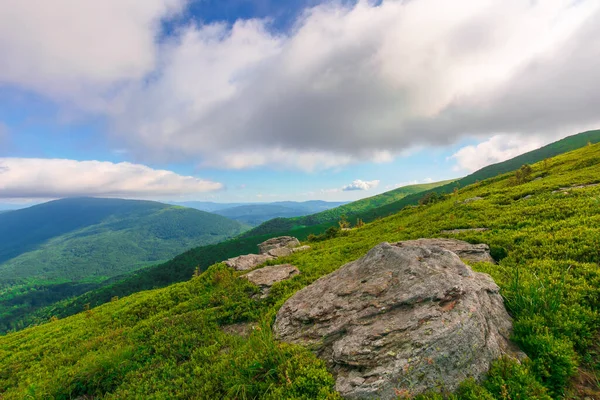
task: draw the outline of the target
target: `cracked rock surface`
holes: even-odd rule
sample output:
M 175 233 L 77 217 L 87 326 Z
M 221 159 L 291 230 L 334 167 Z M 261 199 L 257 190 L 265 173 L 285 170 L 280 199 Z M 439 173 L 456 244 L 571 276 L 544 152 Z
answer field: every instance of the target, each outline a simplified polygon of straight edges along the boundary
M 425 239 L 409 240 L 396 243 L 393 245 L 400 246 L 423 246 L 428 247 L 435 246 L 443 248 L 457 254 L 462 259 L 473 262 L 489 262 L 495 264 L 495 260 L 490 256 L 490 247 L 486 244 L 472 244 L 461 240 L 442 238 L 427 238 Z
M 362 258 L 348 264 L 299 291 L 284 303 L 277 315 L 274 327 L 275 334 L 280 340 L 307 346 L 325 361 L 336 378 L 336 390 L 348 399 L 396 399 L 399 393 L 414 395 L 436 387 L 453 392 L 466 377 L 481 378 L 487 371 L 492 361 L 504 354 L 519 357 L 524 355 L 508 340 L 512 327 L 511 319 L 506 311 L 498 288 L 489 275 L 472 271 L 456 254 L 439 246 L 423 243 L 408 246 L 383 243 L 373 248 Z

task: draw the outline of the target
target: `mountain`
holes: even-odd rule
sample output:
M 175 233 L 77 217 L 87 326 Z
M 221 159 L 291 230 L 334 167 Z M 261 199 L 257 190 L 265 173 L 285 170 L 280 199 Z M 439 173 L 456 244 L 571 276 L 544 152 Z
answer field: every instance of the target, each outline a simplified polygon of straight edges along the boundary
M 288 201 L 286 202 L 281 202 L 253 204 L 242 205 L 213 211 L 215 213 L 241 222 L 252 226 L 256 226 L 264 222 L 274 218 L 302 216 L 315 213 L 337 207 L 347 203 L 343 202 L 309 201 L 305 202 L 296 202 Z
M 109 278 L 135 270 L 144 266 L 166 260 L 190 248 L 218 242 L 237 235 L 245 229 L 244 225 L 217 215 L 197 210 L 148 201 L 92 198 L 74 198 L 53 201 L 28 208 L 0 214 L 0 317 L 0 328 L 5 328 L 11 319 L 46 304 L 90 290 Z
M 84 294 L 42 309 L 38 312 L 29 314 L 13 323 L 20 327 L 46 320 L 52 316 L 65 317 L 78 312 L 87 304 L 95 306 L 108 302 L 115 296 L 123 297 L 139 291 L 164 287 L 170 284 L 187 280 L 197 266 L 203 271 L 214 263 L 224 259 L 255 251 L 257 244 L 269 238 L 281 235 L 293 235 L 304 241 L 311 235 L 319 235 L 332 226 L 336 226 L 340 215 L 347 213 L 351 223 L 353 218 L 362 218 L 366 221 L 371 221 L 397 213 L 407 207 L 415 205 L 428 193 L 452 193 L 455 188 L 477 182 L 491 177 L 495 177 L 502 172 L 508 172 L 510 167 L 516 169 L 527 162 L 542 161 L 562 152 L 582 147 L 589 143 L 600 143 L 600 131 L 590 131 L 568 137 L 559 141 L 498 164 L 486 167 L 458 181 L 444 184 L 433 189 L 420 185 L 411 189 L 401 188 L 376 196 L 330 210 L 324 223 L 302 226 L 295 225 L 294 220 L 281 218 L 270 221 L 234 239 L 216 244 L 191 249 L 167 262 L 114 278 L 103 285 Z M 386 201 L 376 201 L 386 197 L 393 200 L 383 205 Z M 362 210 L 356 214 L 349 212 L 352 208 Z M 400 200 L 394 201 L 394 193 L 400 196 Z M 418 193 L 406 194 L 407 190 L 414 190 Z M 277 222 L 282 221 L 282 228 L 278 229 Z M 371 209 L 367 207 L 375 204 L 381 205 Z M 304 221 L 309 220 L 309 216 L 304 217 Z
M 229 208 L 245 205 L 250 203 L 219 203 L 213 202 L 191 201 L 187 201 L 185 202 L 168 202 L 168 204 L 176 205 L 208 212 L 213 212 L 224 209 Z
M 63 319 L 55 319 L 42 325 L 0 337 L 0 395 L 3 399 L 42 398 L 118 398 L 341 399 L 334 391 L 334 378 L 326 364 L 305 347 L 277 342 L 271 327 L 277 312 L 285 300 L 314 281 L 359 258 L 377 244 L 426 237 L 455 237 L 473 243 L 487 243 L 498 264 L 474 263 L 472 269 L 490 274 L 500 288 L 514 325 L 512 339 L 529 357 L 521 362 L 501 359 L 493 364 L 484 382 L 465 381 L 455 399 L 506 399 L 599 398 L 600 360 L 598 349 L 600 318 L 600 256 L 598 252 L 600 211 L 600 145 L 596 144 L 538 162 L 518 172 L 512 171 L 468 185 L 415 207 L 409 207 L 358 228 L 332 233 L 328 239 L 310 242 L 311 249 L 277 261 L 296 265 L 301 273 L 293 279 L 276 284 L 265 299 L 257 295 L 260 290 L 221 263 L 215 263 L 199 276 L 192 279 L 193 266 L 213 256 L 196 248 L 172 260 L 171 273 L 179 273 L 176 268 L 189 268 L 186 281 L 161 289 L 140 292 Z M 237 248 L 239 254 L 257 250 L 252 246 L 260 238 L 248 238 L 206 247 L 212 251 L 221 248 L 220 261 Z M 423 400 L 443 399 L 440 394 L 417 397 Z M 398 385 L 398 393 L 405 394 L 411 388 Z M 234 334 L 247 326 L 246 336 Z M 296 230 L 306 235 L 312 226 Z M 382 347 L 393 358 L 393 349 Z
M 404 186 L 387 192 L 350 203 L 314 214 L 296 218 L 279 218 L 268 221 L 249 231 L 244 234 L 245 237 L 289 231 L 299 228 L 327 223 L 337 223 L 341 216 L 345 215 L 351 218 L 357 218 L 363 212 L 376 209 L 383 206 L 397 201 L 410 195 L 430 190 L 445 185 L 450 184 L 455 180 L 449 180 L 437 182 Z

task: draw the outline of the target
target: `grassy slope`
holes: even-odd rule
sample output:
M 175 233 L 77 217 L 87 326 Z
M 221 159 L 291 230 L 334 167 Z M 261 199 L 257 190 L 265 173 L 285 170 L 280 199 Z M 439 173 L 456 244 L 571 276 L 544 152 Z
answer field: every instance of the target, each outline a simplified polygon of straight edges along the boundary
M 270 329 L 276 311 L 289 296 L 320 277 L 363 255 L 378 242 L 440 236 L 443 229 L 489 227 L 490 231 L 465 233 L 458 236 L 473 243 L 489 243 L 500 264 L 476 264 L 473 269 L 490 273 L 500 286 L 508 308 L 514 318 L 514 339 L 532 359 L 521 364 L 504 361 L 495 364 L 482 387 L 470 382 L 462 388 L 460 399 L 532 399 L 597 397 L 600 393 L 592 385 L 599 380 L 600 356 L 596 345 L 600 326 L 600 271 L 598 267 L 600 239 L 600 186 L 572 189 L 568 194 L 552 192 L 560 187 L 600 182 L 600 145 L 595 145 L 534 165 L 532 178 L 544 175 L 544 179 L 518 184 L 507 174 L 462 189 L 457 195 L 436 204 L 407 209 L 333 239 L 313 244 L 310 251 L 297 253 L 284 260 L 298 266 L 302 274 L 289 281 L 276 284 L 267 299 L 251 298 L 257 289 L 222 264 L 214 265 L 198 278 L 162 289 L 138 293 L 68 318 L 0 337 L 0 396 L 5 399 L 40 398 L 66 399 L 85 395 L 109 399 L 140 398 L 273 398 L 334 399 L 333 379 L 322 364 L 308 350 L 275 342 Z M 227 334 L 220 329 L 223 325 L 253 320 L 257 325 L 248 338 Z M 479 195 L 483 200 L 465 204 L 459 201 Z
M 430 190 L 443 185 L 450 184 L 453 180 L 425 184 L 411 185 L 402 187 L 377 195 L 353 202 L 318 213 L 302 217 L 290 218 L 279 218 L 268 221 L 253 229 L 247 232 L 242 236 L 247 237 L 289 231 L 300 228 L 324 224 L 336 223 L 342 215 L 353 216 L 360 216 L 360 214 L 395 202 L 407 196 Z
M 91 290 L 100 282 L 108 278 L 130 272 L 146 264 L 159 262 L 198 245 L 214 243 L 239 234 L 243 228 L 240 224 L 217 215 L 190 209 L 153 202 L 87 198 L 60 200 L 0 215 L 0 252 L 3 261 L 0 265 L 0 331 L 12 326 L 23 316 L 42 306 Z
M 18 328 L 45 321 L 53 315 L 64 317 L 79 312 L 87 304 L 95 306 L 105 303 L 115 296 L 123 297 L 142 290 L 162 287 L 188 279 L 197 265 L 202 271 L 215 262 L 242 254 L 256 251 L 256 245 L 266 239 L 284 234 L 291 234 L 304 241 L 310 234 L 318 234 L 326 230 L 329 226 L 336 225 L 340 215 L 347 213 L 352 218 L 361 218 L 368 222 L 394 214 L 409 205 L 417 204 L 419 199 L 426 193 L 433 191 L 444 193 L 451 193 L 457 185 L 456 181 L 435 188 L 419 185 L 397 189 L 374 197 L 358 201 L 358 206 L 352 203 L 330 210 L 325 214 L 327 222 L 300 227 L 289 219 L 276 219 L 260 226 L 233 240 L 209 246 L 194 248 L 170 261 L 115 279 L 111 282 L 83 294 L 28 315 L 18 322 Z M 590 131 L 568 137 L 559 141 L 504 162 L 486 167 L 458 181 L 458 186 L 463 186 L 513 170 L 526 163 L 531 163 L 584 146 L 589 142 L 594 143 L 600 141 L 600 131 Z M 371 209 L 367 206 L 376 204 L 381 206 Z M 395 201 L 395 196 L 401 196 L 401 200 Z M 409 194 L 410 191 L 419 191 L 415 194 Z M 250 236 L 249 232 L 253 232 L 256 236 Z M 356 214 L 352 213 L 361 210 Z

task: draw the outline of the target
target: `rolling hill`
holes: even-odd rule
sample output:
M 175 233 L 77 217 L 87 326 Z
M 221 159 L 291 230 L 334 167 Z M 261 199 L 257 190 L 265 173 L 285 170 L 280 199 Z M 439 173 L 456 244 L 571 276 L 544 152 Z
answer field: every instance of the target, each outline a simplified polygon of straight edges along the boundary
M 244 225 L 221 216 L 183 207 L 171 206 L 156 202 L 114 199 L 86 198 L 75 198 L 54 201 L 23 209 L 0 214 L 0 328 L 4 328 L 14 317 L 30 312 L 40 306 L 87 291 L 108 279 L 137 269 L 147 265 L 164 261 L 189 248 L 218 242 L 237 235 L 245 229 Z
M 490 274 L 498 284 L 514 322 L 513 340 L 530 358 L 519 362 L 502 359 L 493 364 L 485 382 L 466 381 L 454 399 L 510 399 L 597 398 L 600 392 L 596 384 L 600 378 L 600 355 L 597 346 L 600 323 L 600 275 L 599 264 L 600 222 L 600 145 L 596 144 L 534 164 L 525 178 L 512 171 L 463 187 L 452 194 L 416 207 L 410 207 L 361 227 L 337 233 L 327 240 L 310 243 L 311 249 L 280 260 L 297 266 L 302 274 L 274 285 L 266 299 L 256 296 L 257 288 L 220 262 L 210 266 L 202 275 L 184 282 L 160 289 L 137 293 L 65 319 L 60 319 L 0 338 L 0 396 L 5 399 L 40 398 L 156 398 L 339 399 L 330 370 L 308 348 L 276 342 L 271 326 L 276 312 L 291 295 L 321 277 L 358 258 L 378 243 L 429 237 L 452 236 L 474 243 L 488 243 L 498 264 L 476 263 L 472 268 Z M 196 249 L 174 259 L 172 265 L 201 262 L 202 251 Z M 257 238 L 229 241 L 227 246 L 246 253 Z M 255 324 L 246 336 L 233 334 L 227 328 L 242 323 Z M 485 227 L 486 231 L 466 231 L 452 235 L 447 230 Z M 431 393 L 418 399 L 441 399 L 445 396 Z

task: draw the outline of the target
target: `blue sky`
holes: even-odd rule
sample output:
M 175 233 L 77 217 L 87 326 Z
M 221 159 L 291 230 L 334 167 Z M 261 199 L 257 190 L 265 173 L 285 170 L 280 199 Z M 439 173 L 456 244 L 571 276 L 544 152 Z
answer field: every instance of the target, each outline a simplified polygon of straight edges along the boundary
M 600 82 L 600 46 L 595 38 L 600 32 L 600 6 L 594 1 L 535 3 L 463 0 L 450 4 L 441 0 L 332 2 L 311 0 L 276 1 L 268 0 L 113 0 L 82 2 L 59 0 L 50 5 L 26 1 L 0 6 L 0 102 L 0 203 L 26 204 L 54 198 L 85 195 L 168 200 L 201 200 L 240 202 L 319 199 L 345 202 L 369 196 L 403 185 L 456 178 L 570 134 L 599 126 L 600 91 L 588 89 Z

